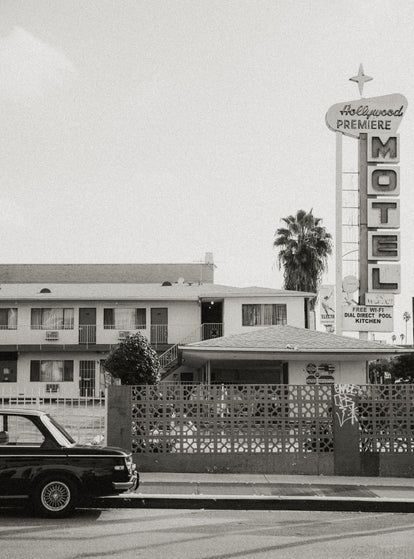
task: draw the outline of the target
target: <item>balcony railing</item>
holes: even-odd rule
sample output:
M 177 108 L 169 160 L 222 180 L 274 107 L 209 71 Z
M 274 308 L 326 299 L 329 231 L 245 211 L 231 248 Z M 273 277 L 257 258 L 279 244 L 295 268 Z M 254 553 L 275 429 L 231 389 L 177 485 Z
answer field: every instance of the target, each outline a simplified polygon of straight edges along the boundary
M 61 347 L 79 345 L 86 349 L 97 344 L 110 347 L 117 344 L 129 334 L 139 331 L 148 339 L 157 351 L 162 351 L 167 345 L 176 346 L 191 343 L 222 336 L 224 326 L 220 323 L 197 325 L 193 323 L 181 324 L 141 325 L 123 323 L 114 325 L 98 325 L 82 324 L 71 328 L 60 326 L 56 328 L 48 328 L 31 325 L 18 324 L 17 328 L 0 328 L 0 346 L 5 345 L 18 347 L 22 345 L 51 346 L 55 345 Z M 167 364 L 178 357 L 178 349 L 174 348 L 167 357 Z
M 79 328 L 79 343 L 82 344 L 95 344 L 96 342 L 96 325 L 80 325 Z

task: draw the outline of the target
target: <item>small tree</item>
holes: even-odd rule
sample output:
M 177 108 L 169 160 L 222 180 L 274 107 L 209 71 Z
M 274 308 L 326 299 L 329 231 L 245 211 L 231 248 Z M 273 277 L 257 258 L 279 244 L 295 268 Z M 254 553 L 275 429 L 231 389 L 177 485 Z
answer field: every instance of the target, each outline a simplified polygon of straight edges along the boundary
M 114 347 L 103 364 L 104 368 L 112 374 L 115 378 L 119 378 L 124 385 L 148 384 L 157 384 L 160 379 L 160 363 L 157 354 L 148 341 L 140 332 L 131 335 Z

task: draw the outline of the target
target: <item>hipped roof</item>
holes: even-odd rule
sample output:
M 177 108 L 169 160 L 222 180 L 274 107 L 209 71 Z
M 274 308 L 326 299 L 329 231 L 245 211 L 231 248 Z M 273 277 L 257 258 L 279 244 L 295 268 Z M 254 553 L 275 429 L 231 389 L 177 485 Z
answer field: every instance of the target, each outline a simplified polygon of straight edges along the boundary
M 113 283 L 136 284 L 161 283 L 165 281 L 176 282 L 181 278 L 188 282 L 214 283 L 214 264 L 199 262 L 197 263 L 137 263 L 78 264 L 74 263 L 62 264 L 0 264 L 0 284 L 39 283 L 71 283 L 75 284 L 86 283 Z
M 365 354 L 394 354 L 409 353 L 414 350 L 372 341 L 361 340 L 357 338 L 343 336 L 312 330 L 285 325 L 255 328 L 245 333 L 221 337 L 194 343 L 179 348 L 185 351 L 190 351 L 195 353 L 210 352 L 218 353 L 233 352 L 272 352 L 281 354 L 338 353 Z

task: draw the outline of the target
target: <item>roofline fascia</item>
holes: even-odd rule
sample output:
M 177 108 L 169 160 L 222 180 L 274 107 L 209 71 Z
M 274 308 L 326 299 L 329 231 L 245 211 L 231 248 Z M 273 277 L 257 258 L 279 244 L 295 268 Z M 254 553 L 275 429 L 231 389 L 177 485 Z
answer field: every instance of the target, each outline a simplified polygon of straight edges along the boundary
M 158 300 L 167 301 L 180 301 L 197 302 L 199 297 L 180 297 L 174 298 L 170 297 L 150 296 L 124 296 L 120 297 L 115 295 L 104 297 L 95 298 L 92 294 L 89 296 L 62 296 L 50 297 L 49 293 L 47 297 L 11 297 L 0 297 L 0 302 L 7 302 L 12 301 L 23 302 L 36 301 L 34 302 L 43 301 L 46 303 L 52 301 L 64 301 L 68 300 L 75 301 L 92 301 L 96 302 L 103 301 L 160 301 Z
M 414 349 L 403 348 L 399 349 L 374 348 L 358 349 L 325 349 L 321 348 L 317 349 L 295 350 L 265 348 L 261 349 L 247 348 L 226 348 L 215 346 L 217 347 L 205 347 L 186 345 L 179 345 L 178 348 L 181 351 L 186 350 L 198 352 L 211 352 L 234 353 L 252 353 L 256 354 L 261 353 L 270 353 L 287 355 L 308 354 L 320 354 L 320 353 L 337 355 L 340 354 L 363 354 L 370 353 L 374 354 L 378 353 L 383 354 L 399 354 L 414 353 Z
M 308 293 L 294 292 L 260 293 L 228 293 L 228 294 L 221 292 L 217 293 L 211 292 L 213 293 L 200 294 L 199 297 L 201 299 L 207 299 L 211 297 L 222 298 L 240 298 L 247 297 L 251 298 L 256 297 L 283 297 L 290 298 L 294 297 L 299 298 L 311 298 L 316 296 L 316 294 Z
M 38 296 L 6 296 L 0 297 L 0 302 L 17 301 L 25 302 L 30 301 L 42 301 L 77 300 L 82 301 L 86 300 L 95 301 L 121 300 L 130 301 L 150 301 L 154 300 L 171 301 L 180 301 L 203 302 L 203 300 L 237 298 L 244 298 L 249 299 L 266 297 L 265 298 L 285 297 L 285 295 L 269 294 L 233 294 L 229 295 L 223 294 L 217 294 L 182 296 L 160 295 L 143 295 L 117 296 L 116 294 L 109 296 L 100 296 L 96 299 L 92 294 L 80 296 L 72 295 L 65 296 L 61 295 L 54 297 L 47 293 L 48 297 Z M 308 296 L 295 296 L 305 298 Z M 288 297 L 291 298 L 290 294 Z

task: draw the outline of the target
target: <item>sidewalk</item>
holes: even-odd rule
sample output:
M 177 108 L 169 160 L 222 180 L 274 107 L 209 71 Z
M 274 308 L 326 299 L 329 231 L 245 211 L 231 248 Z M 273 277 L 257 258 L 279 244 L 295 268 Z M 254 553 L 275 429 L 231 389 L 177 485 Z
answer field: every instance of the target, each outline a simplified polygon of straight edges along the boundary
M 414 480 L 405 478 L 354 477 L 258 474 L 221 474 L 147 473 L 140 473 L 141 483 L 137 491 L 116 497 L 109 497 L 101 500 L 105 506 L 155 508 L 234 508 L 328 510 L 360 510 L 406 512 L 414 512 Z

